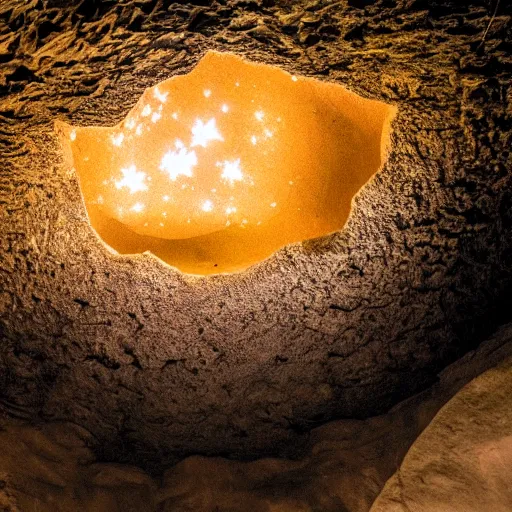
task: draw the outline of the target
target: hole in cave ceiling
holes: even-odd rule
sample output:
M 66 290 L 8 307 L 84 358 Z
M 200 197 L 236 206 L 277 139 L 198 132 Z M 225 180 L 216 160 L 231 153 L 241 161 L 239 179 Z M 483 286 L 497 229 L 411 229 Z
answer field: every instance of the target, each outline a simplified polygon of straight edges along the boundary
M 397 109 L 381 102 L 362 98 L 339 85 L 295 76 L 273 66 L 251 63 L 231 54 L 208 52 L 189 74 L 173 77 L 147 90 L 122 122 L 113 127 L 74 127 L 57 120 L 56 127 L 70 167 L 75 167 L 91 225 L 103 241 L 118 253 L 135 254 L 149 251 L 167 263 L 187 273 L 203 275 L 239 271 L 263 260 L 287 244 L 323 236 L 343 228 L 350 212 L 352 198 L 380 167 L 385 157 L 390 123 Z

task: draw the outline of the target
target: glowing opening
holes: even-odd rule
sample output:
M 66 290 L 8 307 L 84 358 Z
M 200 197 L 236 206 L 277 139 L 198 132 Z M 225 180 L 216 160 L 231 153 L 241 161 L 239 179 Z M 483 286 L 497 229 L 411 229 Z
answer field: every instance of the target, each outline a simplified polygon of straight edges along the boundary
M 266 258 L 284 245 L 325 235 L 342 228 L 350 212 L 352 198 L 379 168 L 386 154 L 390 123 L 396 108 L 380 102 L 364 99 L 335 84 L 294 76 L 275 67 L 252 63 L 230 54 L 208 52 L 189 74 L 173 77 L 147 90 L 122 122 L 114 127 L 74 127 L 58 121 L 56 126 L 71 167 L 76 169 L 91 224 L 103 241 L 121 254 L 133 254 L 148 251 L 186 273 L 205 274 L 240 271 Z

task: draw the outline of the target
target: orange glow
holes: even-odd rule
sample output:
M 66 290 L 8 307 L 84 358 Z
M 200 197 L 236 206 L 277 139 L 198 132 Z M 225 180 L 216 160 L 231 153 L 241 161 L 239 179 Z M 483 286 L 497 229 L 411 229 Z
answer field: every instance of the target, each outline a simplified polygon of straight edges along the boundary
M 70 166 L 76 169 L 91 224 L 103 241 L 121 254 L 150 252 L 186 273 L 203 274 L 238 271 L 264 259 L 286 244 L 325 235 L 342 228 L 350 212 L 352 198 L 382 164 L 389 136 L 389 124 L 395 112 L 394 107 L 360 97 L 335 84 L 293 76 L 275 67 L 247 62 L 234 55 L 209 52 L 189 74 L 173 77 L 147 90 L 122 122 L 114 127 L 74 127 L 58 121 L 56 127 Z

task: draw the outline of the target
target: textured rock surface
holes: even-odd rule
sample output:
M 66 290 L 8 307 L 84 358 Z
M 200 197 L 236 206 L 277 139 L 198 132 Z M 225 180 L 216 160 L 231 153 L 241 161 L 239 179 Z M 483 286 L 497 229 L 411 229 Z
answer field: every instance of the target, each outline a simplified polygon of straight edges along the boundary
M 382 412 L 403 398 L 428 387 L 439 370 L 471 348 L 510 313 L 512 193 L 511 183 L 512 107 L 509 3 L 503 0 L 490 24 L 493 11 L 487 1 L 439 2 L 416 0 L 274 2 L 261 0 L 197 1 L 171 4 L 166 0 L 143 0 L 135 2 L 42 0 L 0 3 L 0 394 L 6 410 L 21 417 L 74 422 L 92 432 L 102 460 L 144 461 L 146 468 L 160 469 L 191 453 L 253 457 L 265 454 L 298 456 L 307 443 L 311 428 L 337 417 L 365 417 Z M 287 247 L 263 263 L 239 275 L 190 280 L 149 257 L 115 257 L 100 244 L 89 227 L 75 177 L 65 172 L 52 126 L 55 117 L 79 125 L 111 125 L 122 119 L 146 87 L 174 74 L 188 71 L 208 48 L 235 52 L 253 60 L 278 65 L 291 72 L 338 82 L 363 95 L 398 105 L 389 163 L 355 200 L 352 216 L 344 230 L 322 240 Z
M 1 455 L 0 460 L 0 510 L 9 512 L 102 511 L 146 511 L 155 510 L 154 496 L 156 485 L 149 476 L 137 468 L 119 465 L 95 463 L 94 454 L 86 447 L 90 442 L 90 434 L 73 424 L 61 424 L 55 423 L 36 428 L 27 426 L 4 424 L 0 432 Z
M 467 440 L 479 435 L 480 447 L 506 447 L 512 431 L 512 422 L 509 417 L 512 372 L 510 366 L 489 371 L 456 394 L 472 377 L 512 356 L 512 327 L 508 326 L 479 348 L 442 372 L 437 383 L 428 390 L 400 404 L 387 414 L 366 420 L 339 420 L 313 430 L 306 456 L 301 460 L 265 459 L 252 462 L 239 462 L 220 458 L 190 457 L 167 471 L 162 479 L 153 479 L 137 468 L 114 464 L 99 464 L 89 447 L 95 443 L 88 431 L 71 424 L 24 425 L 19 421 L 0 419 L 0 509 L 12 512 L 138 511 L 201 512 L 307 512 L 368 512 L 376 496 L 399 464 L 411 444 L 445 402 L 456 395 L 434 420 L 410 451 L 402 467 L 403 487 L 410 503 L 423 491 L 423 503 L 432 503 L 432 492 L 441 481 L 453 504 L 464 503 L 465 496 L 485 491 L 485 481 L 472 478 L 477 489 L 466 489 L 467 479 L 454 488 L 455 469 L 475 472 L 474 458 L 465 457 L 462 468 L 460 454 L 468 453 Z M 512 469 L 512 463 L 498 451 L 477 449 L 484 468 L 492 478 L 486 478 L 487 488 L 496 490 Z M 379 511 L 405 510 L 386 498 L 390 488 L 396 493 L 393 476 L 379 501 Z M 497 499 L 488 507 L 461 510 L 495 511 L 507 501 Z M 454 506 L 421 509 L 456 511 Z M 494 473 L 497 461 L 502 463 L 501 473 Z M 446 464 L 424 464 L 442 458 Z M 488 423 L 498 421 L 499 428 L 490 429 Z M 430 484 L 425 493 L 424 480 Z
M 486 373 L 469 384 L 443 408 L 411 448 L 397 472 L 387 483 L 383 491 L 372 508 L 370 512 L 429 512 L 434 510 L 456 512 L 479 512 L 483 511 L 506 512 L 512 510 L 512 489 L 510 485 L 512 477 L 512 410 L 510 406 L 510 398 L 512 391 L 512 359 Z

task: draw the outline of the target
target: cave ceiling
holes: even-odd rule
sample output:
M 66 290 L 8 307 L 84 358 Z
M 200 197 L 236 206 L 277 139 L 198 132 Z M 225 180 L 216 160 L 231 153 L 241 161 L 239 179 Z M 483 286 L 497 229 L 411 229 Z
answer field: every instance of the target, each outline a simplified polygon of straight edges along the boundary
M 474 347 L 502 323 L 511 320 L 512 202 L 511 175 L 512 57 L 506 0 L 494 12 L 486 1 L 365 0 L 325 1 L 203 0 L 175 3 L 164 0 L 114 1 L 0 1 L 0 404 L 10 414 L 36 421 L 70 420 L 91 432 L 104 459 L 131 462 L 143 456 L 146 468 L 173 463 L 191 453 L 251 458 L 271 453 L 291 457 L 299 452 L 312 428 L 337 418 L 365 418 L 382 412 L 434 382 L 439 371 Z M 53 123 L 57 120 L 77 126 L 113 126 L 123 120 L 145 90 L 170 77 L 190 72 L 208 50 L 231 52 L 254 62 L 274 65 L 291 74 L 340 84 L 363 97 L 396 106 L 386 164 L 355 198 L 345 228 L 328 236 L 286 246 L 264 261 L 237 274 L 196 277 L 180 273 L 149 254 L 130 256 L 112 254 L 91 229 L 75 175 L 65 164 Z

